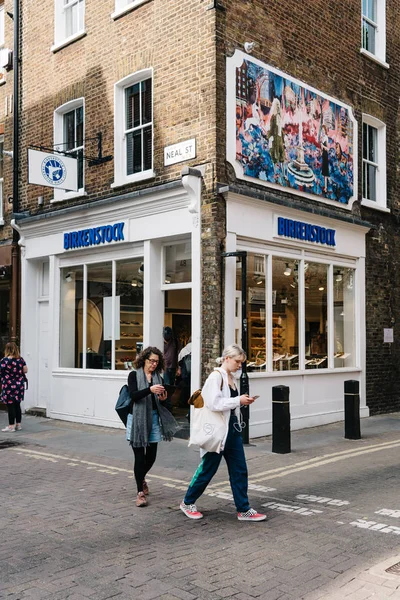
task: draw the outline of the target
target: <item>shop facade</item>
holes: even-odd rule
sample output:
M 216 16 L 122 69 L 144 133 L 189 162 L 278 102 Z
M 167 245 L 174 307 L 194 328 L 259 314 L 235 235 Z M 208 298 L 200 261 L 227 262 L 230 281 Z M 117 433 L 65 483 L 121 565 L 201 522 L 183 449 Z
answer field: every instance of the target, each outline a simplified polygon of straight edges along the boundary
M 368 417 L 365 389 L 365 238 L 368 228 L 364 223 L 355 224 L 351 219 L 340 220 L 271 203 L 230 190 L 226 194 L 227 216 L 227 232 L 226 247 L 228 252 L 246 251 L 247 255 L 247 290 L 248 366 L 251 394 L 260 396 L 250 411 L 250 437 L 257 437 L 270 434 L 272 429 L 272 386 L 283 385 L 290 387 L 291 426 L 293 430 L 342 420 L 344 407 L 344 380 L 357 380 L 360 384 L 360 415 Z M 232 257 L 226 259 L 225 298 L 225 344 L 233 342 L 231 332 L 235 331 L 235 341 L 241 343 L 242 263 Z
M 200 380 L 200 239 L 198 211 L 201 173 L 194 170 L 172 184 L 136 193 L 59 211 L 46 216 L 22 218 L 13 225 L 20 231 L 22 252 L 22 328 L 21 350 L 28 364 L 30 385 L 26 397 L 25 408 L 42 407 L 51 418 L 110 426 L 120 426 L 114 407 L 119 390 L 126 380 L 138 352 L 149 344 L 163 349 L 163 327 L 171 326 L 180 348 L 192 340 L 192 385 L 198 387 Z

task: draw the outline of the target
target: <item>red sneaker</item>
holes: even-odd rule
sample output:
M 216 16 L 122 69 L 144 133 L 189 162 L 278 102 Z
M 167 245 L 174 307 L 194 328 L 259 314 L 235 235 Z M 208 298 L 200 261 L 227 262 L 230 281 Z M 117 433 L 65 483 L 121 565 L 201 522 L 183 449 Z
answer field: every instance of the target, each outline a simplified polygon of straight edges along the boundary
M 266 520 L 267 516 L 267 515 L 259 513 L 255 510 L 251 508 L 248 511 L 244 512 L 239 512 L 237 516 L 239 521 L 261 521 Z
M 196 520 L 203 518 L 203 514 L 197 510 L 197 509 L 195 504 L 187 505 L 182 501 L 180 505 L 180 508 L 188 518 Z

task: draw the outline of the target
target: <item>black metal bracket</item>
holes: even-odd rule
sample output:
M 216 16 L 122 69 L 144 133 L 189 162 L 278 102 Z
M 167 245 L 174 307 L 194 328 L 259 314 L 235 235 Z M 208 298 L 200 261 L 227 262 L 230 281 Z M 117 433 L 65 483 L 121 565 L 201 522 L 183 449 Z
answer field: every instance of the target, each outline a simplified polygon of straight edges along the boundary
M 85 138 L 84 142 L 97 141 L 97 156 L 87 155 L 89 154 L 83 154 L 83 159 L 88 160 L 88 167 L 99 165 L 110 161 L 113 159 L 113 155 L 103 156 L 102 151 L 102 133 L 98 132 L 95 137 Z M 30 148 L 65 156 L 76 158 L 75 153 L 77 151 L 60 150 L 59 147 L 64 146 L 68 143 L 66 142 L 57 144 L 52 148 L 41 145 L 29 145 Z

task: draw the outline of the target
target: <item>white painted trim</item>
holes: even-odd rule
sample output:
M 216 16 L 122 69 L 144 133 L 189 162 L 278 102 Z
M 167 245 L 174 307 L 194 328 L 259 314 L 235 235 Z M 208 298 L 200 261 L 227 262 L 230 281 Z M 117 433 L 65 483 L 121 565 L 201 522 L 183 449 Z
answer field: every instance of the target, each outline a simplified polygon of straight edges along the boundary
M 257 59 L 241 51 L 236 49 L 234 55 L 226 59 L 226 159 L 232 166 L 237 177 L 242 180 L 276 190 L 291 195 L 297 195 L 303 198 L 308 198 L 314 201 L 350 211 L 353 203 L 357 198 L 358 174 L 358 123 L 354 116 L 352 107 L 333 97 Z M 347 205 L 313 194 L 267 182 L 245 175 L 241 166 L 236 159 L 236 68 L 242 64 L 243 60 L 247 60 L 289 80 L 300 86 L 305 88 L 348 110 L 353 126 L 353 196 Z
M 362 125 L 366 124 L 376 129 L 377 131 L 377 158 L 376 193 L 377 199 L 376 203 L 368 199 L 362 199 L 362 204 L 364 200 L 367 200 L 369 208 L 379 206 L 387 210 L 387 157 L 386 134 L 386 124 L 372 115 L 366 114 L 362 114 Z M 362 156 L 362 167 L 364 170 L 364 156 Z
M 136 8 L 150 1 L 151 0 L 133 0 L 126 5 L 119 9 L 115 9 L 115 10 L 111 15 L 111 19 L 115 20 L 124 15 L 132 11 Z
M 151 67 L 136 72 L 125 77 L 114 84 L 114 181 L 111 185 L 112 188 L 119 187 L 129 183 L 136 182 L 155 177 L 154 168 L 154 75 L 153 68 Z M 134 84 L 147 79 L 152 79 L 152 168 L 148 170 L 130 175 L 126 175 L 126 157 L 125 128 L 125 89 Z
M 83 154 L 85 151 L 85 123 L 86 119 L 85 100 L 84 96 L 67 102 L 55 109 L 53 116 L 54 149 L 59 148 L 62 152 L 65 147 L 63 144 L 64 140 L 64 115 L 78 108 L 83 107 Z M 66 191 L 59 189 L 54 189 L 54 196 L 50 203 L 55 203 L 87 195 L 86 194 L 85 189 L 85 158 L 83 161 L 83 187 L 76 191 Z
M 391 68 L 389 64 L 383 60 L 382 60 L 377 56 L 363 48 L 360 48 L 360 53 L 381 66 L 386 69 L 387 69 Z
M 391 212 L 390 208 L 383 206 L 382 206 L 375 202 L 364 198 L 362 198 L 361 203 L 361 205 L 375 210 L 387 213 Z
M 56 44 L 54 44 L 50 47 L 50 51 L 54 53 L 55 53 L 60 50 L 81 39 L 87 35 L 87 31 L 85 30 L 83 31 L 75 34 L 65 39 L 61 42 Z
M 376 50 L 375 54 L 363 48 L 363 20 L 362 3 L 360 0 L 361 9 L 360 13 L 361 19 L 361 47 L 360 52 L 386 68 L 390 68 L 386 61 L 386 0 L 377 0 L 377 13 L 375 22 L 377 27 L 375 31 L 376 35 L 375 40 L 376 46 Z

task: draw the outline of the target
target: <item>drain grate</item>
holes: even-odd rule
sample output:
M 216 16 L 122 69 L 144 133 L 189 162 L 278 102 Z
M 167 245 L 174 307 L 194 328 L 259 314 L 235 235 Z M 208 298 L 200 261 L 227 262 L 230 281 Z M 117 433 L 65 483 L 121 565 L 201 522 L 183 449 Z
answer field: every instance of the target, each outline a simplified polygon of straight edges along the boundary
M 384 571 L 391 574 L 400 575 L 400 562 L 398 562 L 387 569 Z
M 13 441 L 9 440 L 5 441 L 0 442 L 0 450 L 20 445 L 20 442 Z

